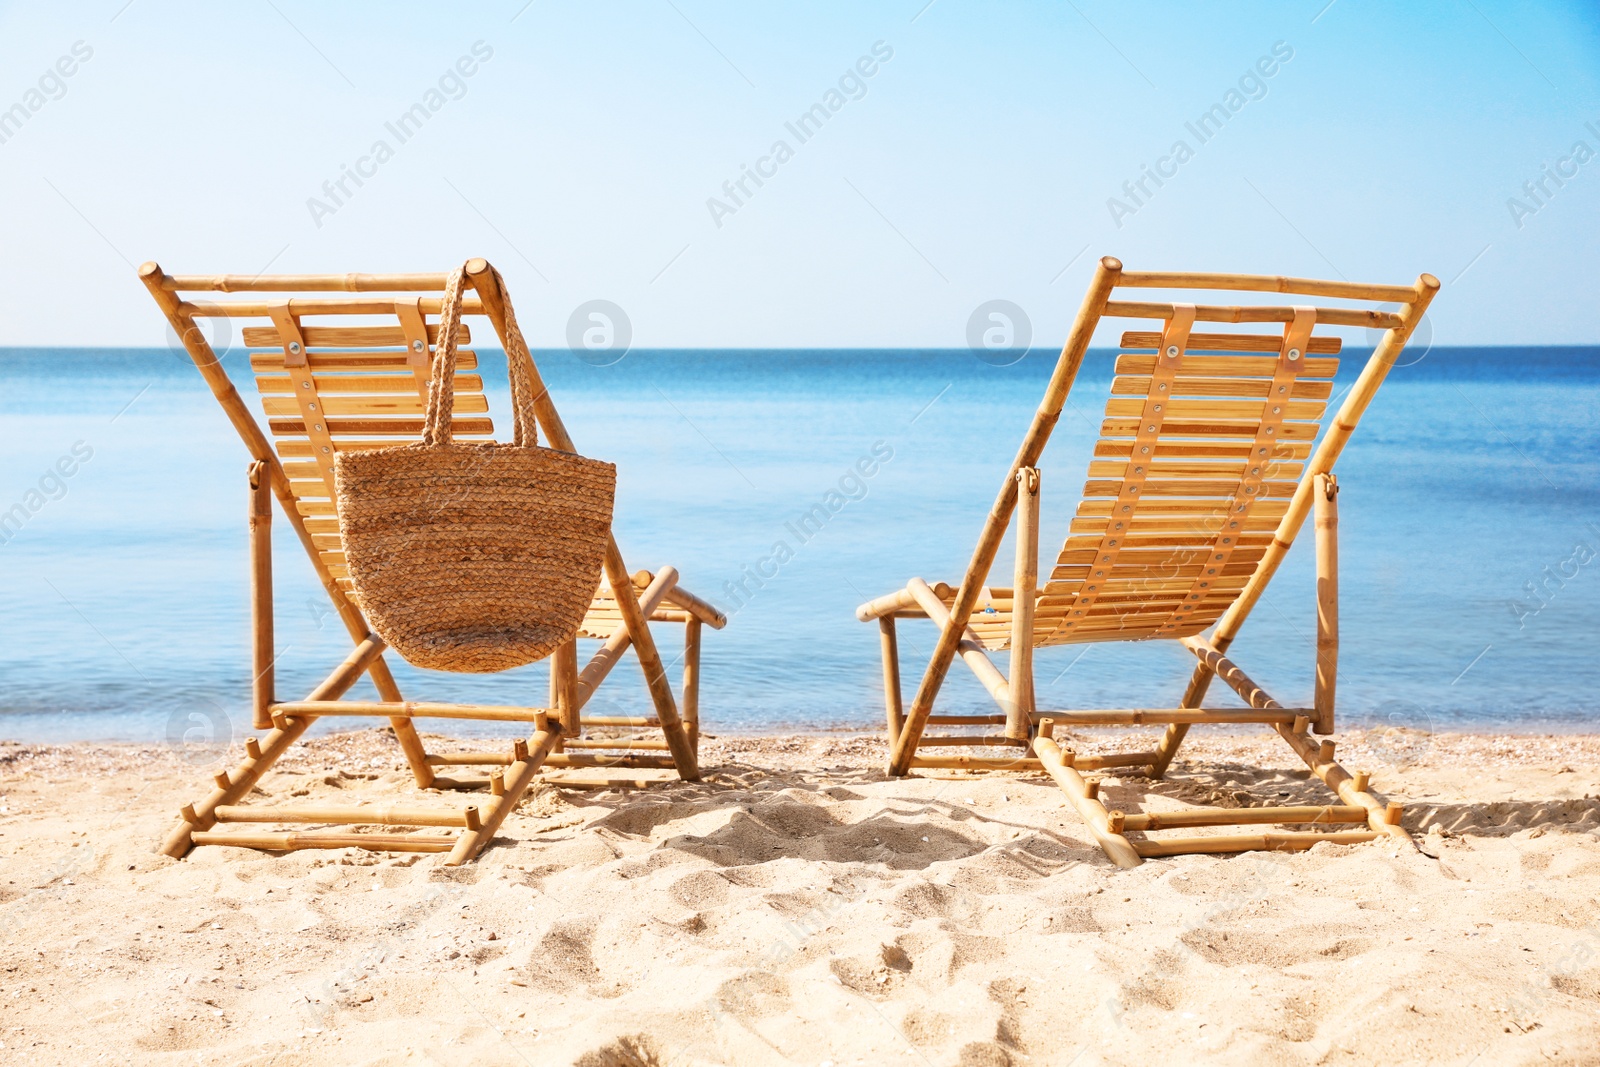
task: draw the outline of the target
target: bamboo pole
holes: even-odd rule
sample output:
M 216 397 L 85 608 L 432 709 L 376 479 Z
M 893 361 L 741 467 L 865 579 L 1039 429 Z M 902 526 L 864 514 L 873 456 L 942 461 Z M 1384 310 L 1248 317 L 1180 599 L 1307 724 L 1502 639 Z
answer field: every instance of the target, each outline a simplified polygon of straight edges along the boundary
M 1039 758 L 1022 755 L 1007 757 L 953 755 L 924 755 L 919 753 L 913 757 L 911 767 L 919 769 L 985 771 L 1038 771 L 1044 768 Z
M 878 618 L 879 624 L 888 744 L 892 750 L 903 724 L 903 709 L 896 625 L 893 615 Z M 991 717 L 983 717 L 986 722 Z
M 676 584 L 668 592 L 665 598 L 666 603 L 677 606 L 701 622 L 715 629 L 722 629 L 727 624 L 727 617 L 713 605 Z
M 166 288 L 167 277 L 156 262 L 145 262 L 137 273 L 162 311 L 255 461 L 264 464 L 274 493 L 285 516 L 298 537 L 319 580 L 354 642 L 361 643 L 371 631 L 363 615 L 345 594 L 327 568 L 305 524 L 278 457 L 248 409 L 189 312 L 184 311 L 176 295 Z M 390 722 L 419 787 L 425 788 L 433 781 L 423 744 L 408 720 Z M 381 656 L 370 660 L 367 671 L 383 700 L 401 700 L 400 692 Z
M 1134 288 L 1174 288 L 1271 292 L 1386 302 L 1405 303 L 1413 299 L 1414 291 L 1411 286 L 1358 283 L 1292 277 L 1222 273 L 1126 271 L 1119 277 L 1118 286 Z
M 927 718 L 967 628 L 967 624 L 1009 522 L 1016 498 L 1016 470 L 1035 466 L 1053 430 L 1123 264 L 1107 256 L 1101 260 L 1063 348 L 1042 401 L 1010 467 L 987 518 L 933 654 L 917 690 L 903 728 L 892 750 L 888 771 L 891 775 L 904 775 L 910 767 Z
M 1043 770 L 1043 764 L 1038 758 L 1025 756 L 1007 757 L 955 755 L 919 755 L 913 761 L 913 767 L 933 769 L 1000 770 Z M 1147 765 L 1151 760 L 1154 753 L 1146 751 L 1130 753 L 1113 753 L 1102 755 L 1076 755 L 1074 766 L 1084 770 L 1088 770 Z
M 443 852 L 449 850 L 458 838 L 444 835 L 371 834 L 363 833 L 231 833 L 196 831 L 193 836 L 195 845 L 226 845 L 272 851 L 292 851 L 314 849 L 360 848 L 373 851 L 424 852 Z
M 331 291 L 363 292 L 444 291 L 448 282 L 448 275 L 436 273 L 402 273 L 382 274 L 346 273 L 342 274 L 277 275 L 183 275 L 166 277 L 162 283 L 162 288 L 171 291 L 212 291 L 231 292 L 254 291 L 290 292 Z
M 275 823 L 354 824 L 452 827 L 468 827 L 470 818 L 466 813 L 477 809 L 454 810 L 325 805 L 288 807 L 227 805 L 218 807 L 214 813 L 217 823 Z
M 575 689 L 575 705 L 580 711 L 633 643 L 631 634 L 627 626 L 620 626 L 594 654 L 578 676 Z M 637 602 L 642 615 L 648 616 L 659 605 L 678 579 L 678 572 L 671 565 L 660 569 L 640 596 Z M 612 595 L 620 601 L 620 594 L 613 586 Z M 630 593 L 634 589 L 631 579 L 626 583 Z
M 447 866 L 459 865 L 472 859 L 482 847 L 491 841 L 499 827 L 514 808 L 537 774 L 540 766 L 550 754 L 561 731 L 560 724 L 547 718 L 542 720 L 526 748 L 518 747 L 517 752 L 520 757 L 507 768 L 501 789 L 496 791 L 491 783 L 492 798 L 479 807 L 481 826 L 477 829 L 466 829 L 458 836 L 446 862 Z
M 251 572 L 252 660 L 252 729 L 263 730 L 272 728 L 270 705 L 275 702 L 275 651 L 271 540 L 272 494 L 270 473 L 262 463 L 253 460 L 249 468 L 250 503 L 249 520 Z
M 1099 800 L 1092 796 L 1088 785 L 1074 766 L 1068 765 L 1060 748 L 1054 740 L 1042 731 L 1033 741 L 1033 749 L 1046 770 L 1066 795 L 1088 827 L 1093 837 L 1111 861 L 1118 867 L 1127 869 L 1139 866 L 1142 861 L 1132 844 L 1122 835 L 1111 830 L 1107 810 Z
M 1368 842 L 1381 835 L 1370 831 L 1288 832 L 1236 835 L 1208 835 L 1140 841 L 1133 846 L 1139 856 L 1148 858 L 1202 853 L 1207 854 L 1253 851 L 1303 851 L 1323 843 L 1346 844 Z
M 258 756 L 249 756 L 232 772 L 219 775 L 218 787 L 197 805 L 186 807 L 178 825 L 170 832 L 159 852 L 179 859 L 189 851 L 196 831 L 208 830 L 215 822 L 215 812 L 218 807 L 235 804 L 247 794 L 266 771 L 308 728 L 314 718 L 282 718 L 283 725 L 274 729 L 261 741 Z M 310 699 L 321 700 L 336 699 L 350 688 L 381 654 L 385 646 L 380 638 L 369 636 L 312 692 Z
M 569 741 L 567 745 L 567 751 L 596 749 L 601 750 L 632 751 L 668 751 L 668 745 L 664 739 L 643 738 L 588 738 Z
M 272 709 L 276 716 L 348 717 L 381 716 L 392 719 L 433 718 L 512 722 L 533 722 L 550 713 L 550 709 L 528 707 L 461 704 L 411 701 L 381 702 L 308 699 L 304 701 L 278 703 Z
M 1221 825 L 1319 823 L 1367 823 L 1367 810 L 1359 805 L 1325 805 L 1224 809 L 1211 808 L 1170 812 L 1126 814 L 1123 821 L 1125 829 L 1131 831 L 1151 831 L 1163 829 Z
M 1219 677 L 1234 690 L 1253 709 L 1281 712 L 1288 711 L 1245 674 L 1238 666 L 1219 651 L 1199 637 L 1179 638 L 1180 644 L 1189 649 L 1213 675 Z
M 700 662 L 702 621 L 698 616 L 692 616 L 685 625 L 684 642 L 684 657 L 682 671 L 682 713 L 684 725 L 692 746 L 698 755 L 699 721 Z
M 856 610 L 856 616 L 859 621 L 865 622 L 913 610 L 921 614 L 915 599 L 908 590 L 902 588 L 859 606 Z
M 641 769 L 678 769 L 673 757 L 630 754 L 607 755 L 602 753 L 582 752 L 568 752 L 561 754 L 553 754 L 545 762 L 545 766 L 556 768 L 581 768 L 614 767 Z
M 1294 309 L 1289 307 L 1195 305 L 1195 320 L 1237 323 L 1287 323 L 1294 321 Z M 1399 314 L 1372 310 L 1319 307 L 1315 309 L 1317 322 L 1324 325 L 1333 325 L 1392 329 L 1401 324 L 1404 311 Z M 1173 314 L 1173 304 L 1163 303 L 1110 301 L 1106 303 L 1103 314 L 1109 317 L 1148 319 L 1170 319 Z
M 503 766 L 513 762 L 513 757 L 503 752 L 466 752 L 450 754 L 430 754 L 427 758 L 430 766 L 476 766 L 480 765 Z
M 1016 472 L 1018 506 L 1008 690 L 1006 736 L 1025 741 L 1030 735 L 1032 718 L 1036 710 L 1033 662 L 1033 639 L 1038 574 L 1039 540 L 1040 474 L 1036 467 L 1023 467 Z
M 1317 734 L 1331 734 L 1335 725 L 1335 701 L 1339 639 L 1338 606 L 1337 481 L 1331 473 L 1317 476 L 1314 515 L 1317 603 L 1317 640 L 1314 703 Z
M 1007 680 L 993 664 L 976 635 L 968 628 L 957 647 L 961 656 L 998 705 L 1009 714 L 1010 699 Z M 913 578 L 907 583 L 907 588 L 927 616 L 939 627 L 947 626 L 950 616 L 943 603 L 921 578 Z
M 392 315 L 395 311 L 393 298 L 328 297 L 324 298 L 294 298 L 287 301 L 288 313 L 295 316 L 312 315 Z M 275 304 L 271 301 L 189 301 L 178 304 L 186 315 L 215 318 L 243 318 L 266 317 Z M 424 314 L 440 315 L 443 305 L 443 296 L 420 297 L 416 304 Z M 467 296 L 462 303 L 461 314 L 483 314 L 485 309 L 481 301 Z
M 627 568 L 614 536 L 609 537 L 604 567 L 626 629 L 631 634 L 637 656 L 665 735 L 671 746 L 680 776 L 686 780 L 698 780 L 700 776 L 695 751 L 678 713 L 660 656 L 633 588 Z M 477 258 L 468 261 L 464 269 L 508 353 L 512 347 L 508 342 L 505 298 L 487 261 Z M 533 360 L 529 357 L 525 370 L 532 389 L 537 420 L 552 447 L 568 452 L 577 452 Z
M 568 775 L 563 773 L 561 777 L 548 777 L 544 779 L 547 783 L 565 789 L 617 789 L 621 788 L 644 789 L 652 786 L 665 784 L 667 780 L 659 778 L 625 777 L 586 775 Z
M 1014 738 L 1003 735 L 924 735 L 920 748 L 937 747 L 1010 747 L 1027 748 L 1028 738 Z
M 1148 725 L 1171 724 L 1255 724 L 1292 723 L 1297 715 L 1309 714 L 1307 709 L 1284 709 L 1280 711 L 1248 711 L 1180 708 L 1176 709 L 1122 709 L 1051 711 L 1042 714 L 1054 719 L 1058 725 Z
M 567 740 L 581 737 L 583 726 L 577 694 L 578 677 L 577 656 L 577 637 L 561 644 L 552 656 L 550 668 L 550 704 L 562 726 L 561 736 L 558 740 L 555 751 L 562 751 Z

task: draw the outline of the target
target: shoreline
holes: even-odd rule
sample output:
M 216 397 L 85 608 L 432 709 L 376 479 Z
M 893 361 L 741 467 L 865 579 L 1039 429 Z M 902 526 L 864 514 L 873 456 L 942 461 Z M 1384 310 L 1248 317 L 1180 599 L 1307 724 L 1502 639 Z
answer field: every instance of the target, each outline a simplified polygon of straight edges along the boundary
M 1589 715 L 1581 719 L 1516 724 L 1500 721 L 1425 730 L 1356 719 L 1342 720 L 1333 738 L 1337 740 L 1391 731 L 1438 738 L 1579 739 L 1600 737 L 1600 725 Z M 883 737 L 882 723 L 817 725 L 787 722 L 746 728 L 703 724 L 703 737 L 745 742 L 781 738 L 846 739 Z M 42 747 L 85 745 L 167 747 L 168 742 L 148 737 L 125 737 L 39 736 L 29 733 L 6 733 L 6 716 L 0 713 L 0 745 Z M 384 729 L 382 718 L 342 717 L 313 725 L 306 736 L 319 737 Z M 1204 728 L 1212 736 L 1247 736 L 1261 729 L 1250 725 L 1216 724 Z M 433 735 L 481 741 L 522 736 L 513 727 L 493 732 Z M 15 716 L 60 716 L 66 719 L 78 713 L 24 712 Z M 1094 727 L 1097 732 L 1086 736 L 1110 737 L 1117 727 Z M 252 731 L 242 727 L 236 734 L 240 741 Z

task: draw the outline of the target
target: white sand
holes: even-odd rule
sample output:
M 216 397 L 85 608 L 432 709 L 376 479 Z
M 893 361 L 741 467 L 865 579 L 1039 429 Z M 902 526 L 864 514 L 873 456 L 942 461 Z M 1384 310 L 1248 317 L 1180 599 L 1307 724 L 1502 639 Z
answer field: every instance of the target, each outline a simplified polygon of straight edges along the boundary
M 1600 738 L 1389 737 L 1343 740 L 1346 765 L 1376 769 L 1376 787 L 1408 803 L 1406 821 L 1435 859 L 1383 845 L 1322 845 L 1308 853 L 1174 858 L 1120 873 L 1101 859 L 1052 784 L 1034 777 L 884 779 L 880 742 L 863 738 L 708 741 L 706 782 L 600 793 L 540 785 L 474 866 L 445 870 L 434 856 L 199 849 L 182 862 L 153 854 L 179 803 L 199 797 L 208 772 L 155 747 L 0 745 L 0 957 L 0 1063 L 298 1064 L 361 1063 L 656 1065 L 797 1063 L 942 1065 L 1153 1063 L 1600 1063 Z M 1224 799 L 1243 786 L 1276 803 L 1322 803 L 1327 796 L 1279 741 L 1200 737 L 1176 771 L 1188 782 L 1124 779 L 1105 794 L 1129 810 Z M 263 783 L 271 799 L 448 803 L 417 796 L 378 731 L 318 740 Z

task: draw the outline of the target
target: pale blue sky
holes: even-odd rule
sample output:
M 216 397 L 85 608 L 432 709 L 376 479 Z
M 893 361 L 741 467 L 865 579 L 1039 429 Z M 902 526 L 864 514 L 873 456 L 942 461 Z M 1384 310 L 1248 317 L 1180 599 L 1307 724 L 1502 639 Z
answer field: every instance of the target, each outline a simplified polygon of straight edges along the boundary
M 571 309 L 599 297 L 626 308 L 639 346 L 961 346 L 973 307 L 999 297 L 1023 306 L 1040 341 L 1063 335 L 1096 256 L 1116 254 L 1131 268 L 1220 269 L 1402 282 L 1430 270 L 1447 284 L 1433 312 L 1434 344 L 1600 342 L 1600 156 L 1532 202 L 1522 188 L 1584 141 L 1600 155 L 1600 11 L 1595 4 L 1346 0 L 1256 4 L 974 3 L 962 0 L 777 5 L 680 0 L 629 3 L 339 4 L 276 0 L 227 5 L 114 0 L 87 4 L 9 4 L 0 10 L 0 111 L 21 103 L 27 120 L 0 125 L 5 257 L 0 258 L 1 344 L 162 344 L 162 323 L 132 272 L 147 257 L 176 273 L 442 269 L 483 254 L 506 273 L 534 344 L 560 345 Z M 784 127 L 826 96 L 875 44 L 893 52 L 805 144 Z M 794 153 L 719 226 L 706 202 L 782 139 Z M 1277 46 L 1282 56 L 1215 136 L 1203 144 L 1187 128 Z M 1195 153 L 1137 206 L 1122 190 L 1182 138 Z M 322 191 L 382 139 L 394 153 L 338 203 Z M 386 128 L 444 78 L 443 103 L 405 144 Z M 58 82 L 47 73 L 80 42 L 93 54 Z M 470 77 L 447 75 L 478 41 L 480 57 Z M 1138 210 L 1114 222 L 1107 201 L 1114 195 Z M 1538 210 L 1513 220 L 1509 197 Z M 337 210 L 313 217 L 312 196 Z

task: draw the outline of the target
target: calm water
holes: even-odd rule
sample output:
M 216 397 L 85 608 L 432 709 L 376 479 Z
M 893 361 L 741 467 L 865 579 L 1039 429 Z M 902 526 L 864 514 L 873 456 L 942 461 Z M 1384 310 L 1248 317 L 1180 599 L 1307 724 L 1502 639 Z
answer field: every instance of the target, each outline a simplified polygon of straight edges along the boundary
M 591 367 L 563 350 L 538 356 L 579 447 L 620 464 L 617 534 L 632 568 L 676 564 L 687 587 L 718 602 L 732 616 L 727 630 L 706 633 L 703 714 L 709 732 L 870 726 L 882 722 L 876 628 L 853 620 L 854 606 L 915 576 L 956 580 L 1049 373 L 1054 354 L 1036 354 L 1009 368 L 992 368 L 962 351 L 635 352 L 614 367 Z M 1393 374 L 1341 460 L 1342 712 L 1346 722 L 1381 721 L 1428 728 L 1588 729 L 1600 682 L 1600 565 L 1589 562 L 1600 546 L 1600 349 L 1439 349 Z M 38 507 L 0 549 L 0 737 L 162 739 L 224 709 L 240 732 L 249 723 L 244 450 L 191 365 L 163 350 L 0 350 L 0 509 Z M 1193 660 L 1166 643 L 1065 647 L 1039 654 L 1039 694 L 1043 706 L 1158 706 L 1177 697 Z M 1244 667 L 1288 703 L 1309 701 L 1314 625 L 1309 535 L 1292 554 L 1235 647 Z M 349 648 L 296 543 L 278 537 L 279 694 L 303 695 Z M 1109 352 L 1093 352 L 1044 463 L 1044 540 L 1058 543 L 1077 497 L 1110 373 Z M 412 698 L 541 703 L 546 679 L 540 665 L 485 679 L 421 672 L 396 663 L 402 689 Z M 597 712 L 641 712 L 648 704 L 636 666 L 626 662 L 590 706 Z M 845 502 L 821 530 L 802 541 L 790 524 L 833 491 Z M 957 666 L 943 698 L 948 708 L 987 708 L 982 690 Z M 902 628 L 909 689 L 913 662 L 931 648 L 931 626 Z M 237 352 L 225 360 L 247 396 L 254 395 Z M 497 425 L 507 426 L 504 392 L 492 395 Z M 1346 383 L 1365 354 L 1352 346 L 1346 354 Z M 503 381 L 503 363 L 486 357 L 486 375 Z M 871 478 L 852 473 L 877 451 Z M 998 568 L 1009 576 L 1009 543 Z

